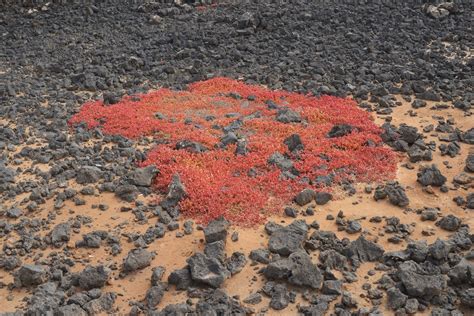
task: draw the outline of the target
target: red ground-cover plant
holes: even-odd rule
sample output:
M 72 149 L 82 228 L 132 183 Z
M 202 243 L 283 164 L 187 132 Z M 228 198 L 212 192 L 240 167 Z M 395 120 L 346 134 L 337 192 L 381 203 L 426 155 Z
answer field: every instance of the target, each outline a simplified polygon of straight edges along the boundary
M 317 97 L 282 91 L 273 91 L 260 86 L 248 85 L 242 82 L 225 78 L 217 78 L 191 84 L 188 91 L 175 91 L 163 89 L 136 97 L 126 97 L 119 103 L 105 106 L 102 101 L 89 102 L 70 120 L 70 124 L 86 123 L 88 128 L 101 128 L 105 134 L 117 134 L 130 138 L 153 136 L 158 144 L 150 150 L 143 166 L 155 164 L 160 172 L 155 181 L 155 187 L 158 192 L 165 193 L 173 175 L 178 173 L 187 190 L 187 198 L 180 202 L 181 213 L 205 223 L 221 215 L 234 222 L 246 225 L 258 224 L 271 212 L 279 211 L 299 190 L 311 186 L 319 190 L 322 186 L 314 181 L 318 176 L 331 175 L 335 184 L 344 181 L 374 181 L 393 177 L 396 169 L 396 155 L 388 148 L 382 146 L 380 136 L 381 130 L 373 123 L 370 114 L 358 108 L 353 100 L 329 96 Z M 281 171 L 267 160 L 277 151 L 292 160 L 299 175 L 291 179 L 283 176 Z M 221 140 L 225 129 L 238 120 L 240 124 L 234 132 L 241 142 L 246 144 L 247 154 L 236 154 L 236 143 L 222 146 Z M 276 120 L 278 110 L 268 104 L 275 104 L 280 108 L 287 108 L 300 113 L 302 120 L 298 123 L 283 123 Z M 291 153 L 283 140 L 293 134 L 299 134 L 305 149 Z M 327 134 L 336 124 L 347 124 L 353 127 L 353 132 L 341 137 L 328 138 Z M 185 149 L 177 149 L 177 143 L 184 140 L 199 143 L 208 150 L 195 153 Z

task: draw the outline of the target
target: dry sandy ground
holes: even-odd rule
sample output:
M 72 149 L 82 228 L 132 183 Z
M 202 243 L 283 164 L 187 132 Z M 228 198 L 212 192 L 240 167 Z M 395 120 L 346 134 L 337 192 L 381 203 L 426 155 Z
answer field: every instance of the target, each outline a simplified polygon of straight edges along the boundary
M 360 234 L 351 235 L 338 231 L 335 222 L 325 219 L 328 214 L 335 216 L 341 209 L 348 219 L 360 219 L 363 228 L 388 251 L 406 248 L 407 240 L 395 245 L 386 241 L 391 235 L 383 233 L 384 220 L 380 224 L 368 222 L 372 216 L 399 217 L 402 223 L 413 225 L 414 231 L 409 238 L 417 240 L 425 239 L 430 243 L 439 238 L 446 238 L 450 233 L 435 227 L 434 222 L 421 222 L 416 210 L 425 207 L 439 207 L 444 215 L 453 214 L 463 219 L 470 227 L 474 227 L 473 211 L 464 210 L 456 205 L 452 200 L 457 195 L 466 196 L 473 188 L 461 188 L 444 193 L 435 188 L 431 194 L 423 191 L 421 186 L 416 183 L 416 171 L 424 162 L 413 164 L 414 169 L 410 170 L 402 166 L 407 160 L 401 155 L 397 179 L 404 185 L 411 202 L 407 211 L 392 205 L 387 201 L 374 201 L 372 195 L 364 192 L 365 183 L 358 185 L 356 194 L 350 197 L 342 197 L 323 206 L 315 206 L 315 215 L 304 217 L 309 224 L 314 220 L 319 222 L 322 230 L 333 230 L 339 238 L 346 237 L 356 239 Z M 80 272 L 87 264 L 100 264 L 120 266 L 123 258 L 134 245 L 126 241 L 125 233 L 136 232 L 143 233 L 148 226 L 137 223 L 131 212 L 121 212 L 120 207 L 128 204 L 117 199 L 111 194 L 104 193 L 93 197 L 84 197 L 87 202 L 85 206 L 75 206 L 70 200 L 62 210 L 54 211 L 51 200 L 42 206 L 42 212 L 36 216 L 46 217 L 47 212 L 56 212 L 57 215 L 51 227 L 79 214 L 91 216 L 94 220 L 92 225 L 84 226 L 79 233 L 74 233 L 68 245 L 73 252 L 77 263 L 73 269 Z M 165 280 L 171 271 L 183 267 L 187 258 L 196 251 L 204 249 L 203 232 L 195 230 L 192 235 L 176 238 L 174 232 L 168 232 L 164 238 L 157 240 L 150 245 L 149 250 L 157 253 L 150 267 L 131 274 L 122 279 L 118 278 L 118 270 L 114 270 L 114 277 L 103 290 L 116 292 L 119 296 L 116 302 L 117 314 L 124 315 L 130 310 L 129 301 L 138 301 L 143 299 L 146 291 L 150 286 L 151 268 L 159 265 L 166 267 Z M 420 128 L 432 124 L 437 125 L 437 119 L 432 116 L 441 116 L 454 119 L 457 127 L 464 130 L 474 126 L 473 116 L 465 116 L 464 112 L 456 109 L 434 110 L 429 108 L 434 104 L 430 102 L 426 108 L 413 110 L 409 103 L 404 102 L 402 106 L 395 108 L 392 123 L 396 125 L 403 123 Z M 75 243 L 85 233 L 99 229 L 110 230 L 122 235 L 122 253 L 115 257 L 109 256 L 107 247 L 95 249 L 74 248 Z M 261 288 L 263 284 L 263 277 L 255 273 L 263 266 L 247 264 L 242 271 L 226 281 L 224 287 L 229 295 L 238 295 L 242 299 Z M 235 251 L 240 251 L 248 255 L 251 250 L 267 246 L 267 236 L 262 226 L 253 228 L 232 227 L 230 232 L 239 231 L 239 240 L 235 242 L 228 240 L 226 250 L 228 255 Z M 433 161 L 448 179 L 448 187 L 453 188 L 452 179 L 463 170 L 467 153 L 474 147 L 461 143 L 461 155 L 454 158 L 442 157 L 438 149 L 433 155 Z M 358 271 L 359 281 L 345 286 L 358 300 L 360 306 L 371 306 L 370 300 L 363 295 L 362 284 L 375 282 L 382 274 L 379 270 L 371 277 L 367 273 L 374 265 L 366 262 Z M 1 311 L 12 311 L 23 306 L 25 297 L 29 294 L 27 290 L 15 290 L 11 292 L 5 287 L 0 290 Z M 172 303 L 184 302 L 187 298 L 185 292 L 179 292 L 170 287 L 159 307 Z M 297 313 L 297 304 L 290 304 L 288 308 L 280 312 L 268 310 L 267 315 L 292 315 Z M 59 249 L 49 248 L 43 252 L 36 251 L 23 258 L 24 263 L 31 262 L 40 254 L 44 256 Z M 265 298 L 262 302 L 254 307 L 256 312 L 268 309 L 269 299 Z M 7 284 L 13 280 L 6 271 L 0 271 L 0 281 Z M 108 211 L 92 210 L 91 205 L 102 203 L 109 205 Z M 280 223 L 291 223 L 291 219 L 277 216 L 270 219 Z M 435 132 L 425 134 L 427 141 L 434 140 L 440 145 Z M 15 241 L 11 239 L 0 239 L 0 246 Z M 375 117 L 377 123 L 382 124 L 384 117 Z M 432 236 L 424 236 L 423 231 L 433 231 Z M 393 314 L 382 306 L 385 315 Z M 312 256 L 317 262 L 317 251 Z M 303 302 L 300 294 L 297 301 Z M 48 169 L 46 165 L 36 167 Z M 409 110 L 418 115 L 410 115 Z

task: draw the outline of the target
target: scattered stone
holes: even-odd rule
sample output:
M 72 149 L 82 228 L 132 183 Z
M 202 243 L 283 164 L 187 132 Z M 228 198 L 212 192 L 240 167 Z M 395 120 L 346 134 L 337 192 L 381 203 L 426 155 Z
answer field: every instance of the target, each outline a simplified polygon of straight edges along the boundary
M 299 113 L 290 109 L 285 108 L 278 111 L 276 118 L 277 121 L 283 123 L 298 123 L 302 121 L 301 117 Z
M 251 294 L 246 298 L 242 301 L 246 304 L 249 304 L 254 305 L 258 304 L 262 301 L 262 297 L 261 294 L 257 293 L 252 293 L 254 294 Z
M 44 266 L 38 265 L 24 264 L 19 270 L 15 272 L 15 278 L 14 282 L 17 287 L 27 287 L 32 286 L 39 285 L 47 281 L 49 277 L 49 273 Z
M 342 137 L 347 135 L 351 133 L 354 129 L 352 126 L 345 124 L 342 124 L 338 125 L 334 125 L 330 131 L 328 132 L 327 137 L 330 138 Z
M 445 230 L 450 231 L 457 231 L 461 225 L 461 219 L 451 214 L 444 217 L 436 223 L 436 225 Z
M 332 194 L 331 194 L 327 192 L 317 192 L 315 196 L 315 201 L 317 205 L 323 205 L 327 204 L 331 199 L 332 201 Z
M 165 289 L 165 285 L 161 283 L 160 284 L 153 286 L 149 289 L 148 290 L 145 296 L 145 301 L 146 305 L 150 308 L 153 308 L 157 306 L 161 301 L 164 295 Z
M 240 272 L 245 266 L 247 262 L 247 260 L 245 256 L 246 255 L 241 252 L 234 252 L 228 260 L 227 259 L 226 266 L 227 270 L 233 275 Z
M 357 240 L 351 242 L 348 247 L 347 247 L 342 251 L 347 257 L 352 259 L 356 259 L 360 262 L 374 261 L 378 261 L 382 257 L 384 253 L 384 249 L 382 247 L 371 241 L 366 239 L 364 236 L 360 236 Z
M 297 194 L 294 199 L 295 203 L 300 206 L 304 206 L 304 205 L 308 204 L 314 200 L 316 196 L 317 195 L 315 191 L 311 189 L 304 189 L 304 190 Z
M 387 290 L 387 296 L 388 306 L 393 310 L 397 310 L 400 308 L 404 307 L 406 303 L 408 297 L 404 294 L 397 288 L 393 287 Z
M 115 195 L 121 199 L 127 202 L 133 202 L 137 197 L 139 193 L 139 192 L 136 186 L 132 185 L 124 184 L 126 185 L 119 185 L 115 190 Z
M 186 266 L 186 268 L 176 270 L 170 273 L 168 280 L 169 284 L 175 285 L 177 290 L 185 290 L 192 285 L 193 280 L 191 276 L 190 270 Z
M 63 243 L 68 242 L 70 239 L 71 230 L 70 225 L 69 223 L 60 223 L 54 227 L 50 234 L 51 239 L 51 243 L 56 247 L 60 247 Z
M 124 260 L 122 266 L 122 271 L 127 273 L 142 269 L 150 265 L 153 258 L 153 255 L 145 249 L 133 249 L 129 251 L 127 256 Z
M 445 184 L 445 183 L 447 179 L 442 175 L 440 170 L 435 166 L 437 165 L 433 165 L 430 167 L 422 167 L 418 173 L 417 176 L 417 181 L 424 186 L 435 186 L 439 187 Z
M 88 266 L 79 274 L 78 281 L 80 287 L 85 290 L 90 290 L 96 288 L 101 288 L 107 283 L 111 270 L 101 265 L 98 266 Z
M 80 184 L 86 184 L 97 183 L 98 181 L 101 177 L 102 173 L 100 169 L 96 167 L 90 166 L 85 166 L 80 168 L 77 172 L 76 178 L 76 182 Z
M 149 167 L 135 169 L 129 176 L 129 183 L 136 186 L 142 186 L 147 187 L 151 186 L 152 182 L 152 181 L 157 174 L 158 172 L 157 168 L 153 165 L 147 166 Z
M 192 279 L 197 282 L 205 284 L 210 286 L 216 288 L 220 287 L 225 280 L 230 276 L 230 272 L 225 268 L 220 261 L 214 258 L 210 258 L 205 255 L 201 253 L 197 253 L 189 258 L 187 260 Z
M 227 236 L 227 231 L 230 225 L 230 223 L 222 217 L 219 218 L 210 222 L 209 223 L 204 229 L 204 231 L 205 239 L 207 243 L 211 243 L 216 241 L 223 240 L 225 243 Z
M 308 227 L 304 221 L 296 220 L 291 224 L 286 227 L 279 229 L 272 233 L 269 240 L 269 250 L 284 256 L 289 256 L 290 254 L 299 250 L 302 248 L 302 244 L 306 237 Z
M 403 263 L 398 267 L 397 275 L 404 287 L 408 295 L 413 297 L 425 299 L 429 299 L 436 295 L 439 295 L 446 287 L 446 280 L 444 276 L 428 271 L 415 262 L 410 260 Z
M 258 249 L 256 250 L 252 250 L 249 255 L 249 258 L 254 261 L 257 262 L 264 264 L 268 264 L 270 261 L 270 252 L 266 249 Z

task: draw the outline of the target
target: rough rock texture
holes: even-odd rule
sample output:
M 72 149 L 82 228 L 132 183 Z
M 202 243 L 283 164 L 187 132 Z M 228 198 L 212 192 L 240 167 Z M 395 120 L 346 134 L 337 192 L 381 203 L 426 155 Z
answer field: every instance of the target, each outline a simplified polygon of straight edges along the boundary
M 220 287 L 223 282 L 230 276 L 230 272 L 224 267 L 220 261 L 214 258 L 210 258 L 201 253 L 197 253 L 191 257 L 187 261 L 189 267 L 192 279 L 197 282 L 205 284 L 210 286 L 216 288 Z
M 149 266 L 153 258 L 153 256 L 151 253 L 144 249 L 134 249 L 129 252 L 127 256 L 124 260 L 122 266 L 122 271 L 126 273 L 128 272 L 132 272 L 146 267 Z

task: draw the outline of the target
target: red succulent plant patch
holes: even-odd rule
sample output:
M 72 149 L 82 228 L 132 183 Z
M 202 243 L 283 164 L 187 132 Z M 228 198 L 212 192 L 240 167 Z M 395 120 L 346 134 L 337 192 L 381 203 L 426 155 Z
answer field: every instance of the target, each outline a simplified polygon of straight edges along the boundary
M 382 146 L 380 136 L 381 130 L 372 122 L 370 114 L 358 108 L 353 100 L 329 96 L 317 97 L 282 91 L 275 91 L 225 78 L 216 78 L 192 84 L 187 91 L 175 91 L 163 89 L 136 97 L 125 97 L 115 105 L 104 105 L 102 101 L 89 102 L 70 120 L 70 124 L 86 123 L 89 128 L 100 127 L 104 133 L 122 135 L 129 138 L 152 136 L 156 139 L 156 146 L 150 150 L 144 165 L 155 164 L 160 171 L 155 181 L 155 190 L 165 193 L 173 175 L 178 173 L 186 189 L 187 197 L 180 202 L 181 213 L 205 222 L 222 215 L 233 222 L 248 225 L 261 222 L 269 212 L 281 211 L 281 207 L 303 188 L 312 187 L 318 190 L 325 185 L 336 184 L 342 181 L 372 181 L 393 177 L 396 169 L 396 155 L 389 149 Z M 342 127 L 342 133 L 338 133 L 338 127 Z

